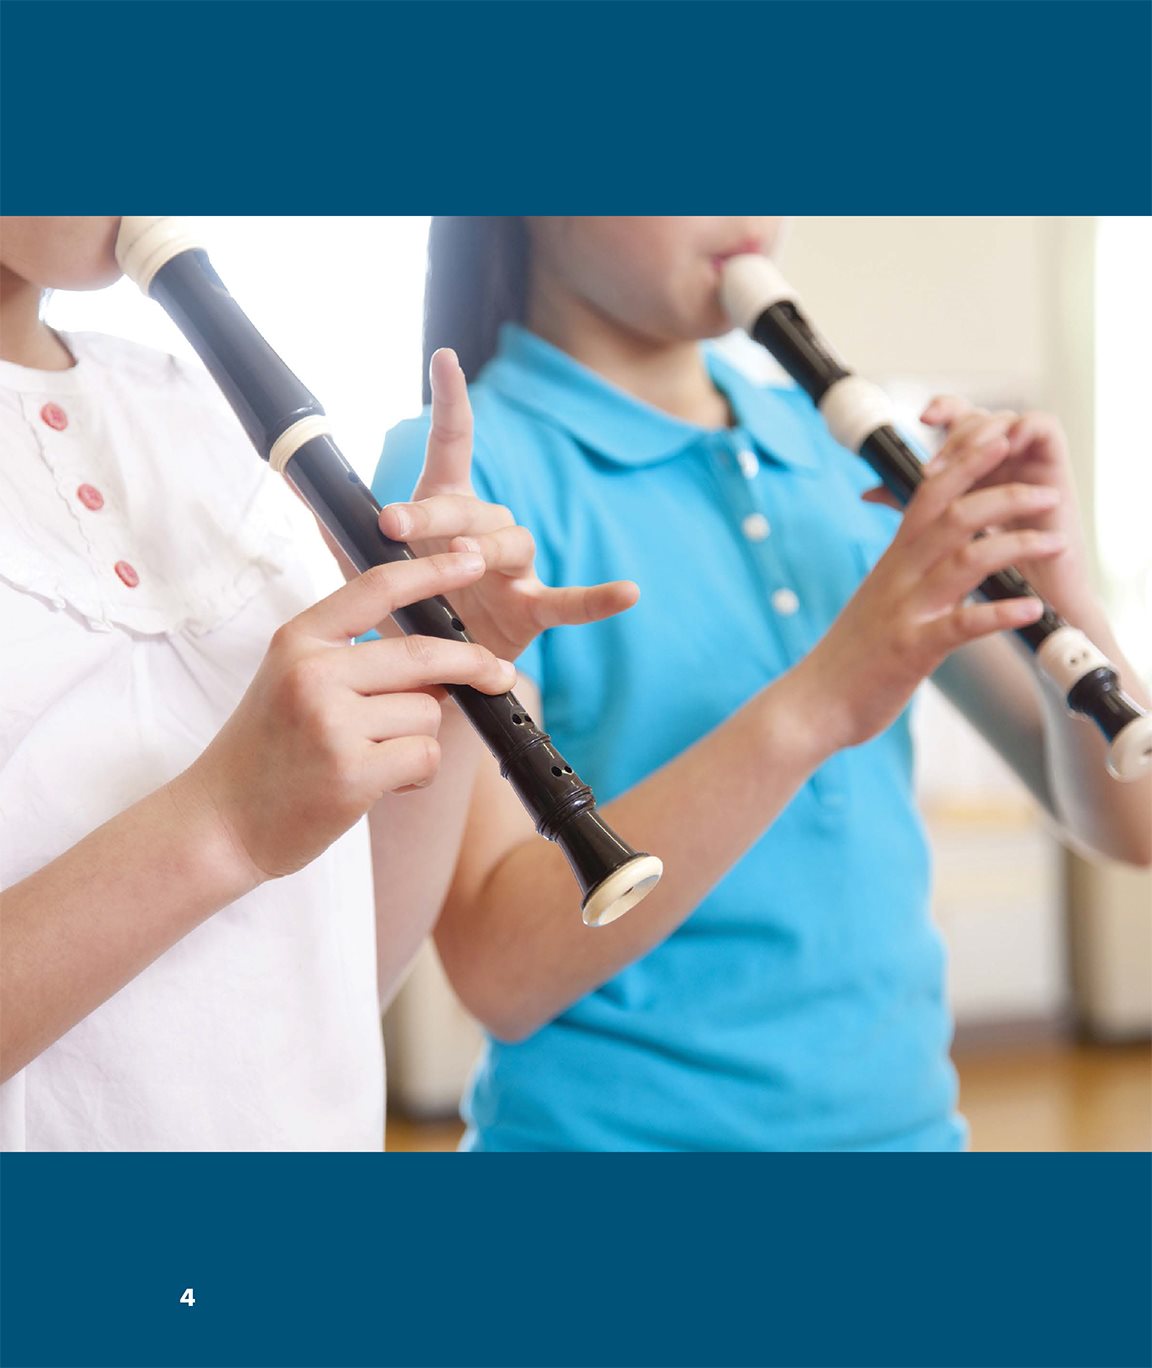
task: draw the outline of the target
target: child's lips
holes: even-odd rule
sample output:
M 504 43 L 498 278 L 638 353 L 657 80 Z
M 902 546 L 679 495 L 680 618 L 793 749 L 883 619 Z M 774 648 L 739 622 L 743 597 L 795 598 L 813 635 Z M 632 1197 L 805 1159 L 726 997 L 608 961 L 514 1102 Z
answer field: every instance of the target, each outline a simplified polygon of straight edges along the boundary
M 719 273 L 727 261 L 734 257 L 742 255 L 763 253 L 763 245 L 758 239 L 748 238 L 733 247 L 722 252 L 714 254 L 711 259 L 714 267 Z

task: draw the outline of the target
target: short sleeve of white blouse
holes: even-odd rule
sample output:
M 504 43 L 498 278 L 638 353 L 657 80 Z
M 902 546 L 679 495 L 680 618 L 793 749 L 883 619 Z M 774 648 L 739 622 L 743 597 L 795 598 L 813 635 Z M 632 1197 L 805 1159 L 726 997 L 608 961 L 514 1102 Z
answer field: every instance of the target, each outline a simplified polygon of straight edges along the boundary
M 39 372 L 0 362 L 0 890 L 47 864 L 99 825 L 185 768 L 215 735 L 244 692 L 276 627 L 339 585 L 338 574 L 303 506 L 254 455 L 238 425 L 200 368 L 122 341 L 80 334 L 64 338 L 78 364 L 64 372 Z M 384 1082 L 375 983 L 374 922 L 367 834 L 362 823 L 302 872 L 258 889 L 204 923 L 0 1088 L 0 1147 L 35 1150 L 370 1150 L 382 1147 Z

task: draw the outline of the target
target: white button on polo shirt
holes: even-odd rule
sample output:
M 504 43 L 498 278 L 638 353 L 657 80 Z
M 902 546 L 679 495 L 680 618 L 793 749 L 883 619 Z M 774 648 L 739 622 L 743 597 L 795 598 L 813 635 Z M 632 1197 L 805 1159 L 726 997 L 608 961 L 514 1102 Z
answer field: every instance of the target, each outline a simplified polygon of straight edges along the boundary
M 753 513 L 745 517 L 742 523 L 742 529 L 745 536 L 750 542 L 762 542 L 770 535 L 770 525 L 767 518 L 762 513 Z
M 771 601 L 773 609 L 782 616 L 792 616 L 799 610 L 799 598 L 791 588 L 782 588 L 777 590 L 772 594 Z

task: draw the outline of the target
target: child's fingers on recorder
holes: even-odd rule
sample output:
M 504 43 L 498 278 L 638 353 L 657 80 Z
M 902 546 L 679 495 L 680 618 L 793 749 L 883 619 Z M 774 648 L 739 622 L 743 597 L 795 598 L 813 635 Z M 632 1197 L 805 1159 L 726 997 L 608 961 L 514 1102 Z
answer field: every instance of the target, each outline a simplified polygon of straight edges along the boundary
M 925 479 L 930 480 L 963 466 L 966 461 L 989 448 L 1000 450 L 1002 458 L 1007 448 L 1007 432 L 1014 415 L 990 414 L 983 410 L 973 410 L 951 427 L 944 443 L 936 454 L 925 466 Z
M 983 428 L 972 439 L 959 441 L 947 463 L 926 469 L 926 477 L 909 501 L 902 529 L 905 541 L 918 537 L 927 530 L 935 530 L 940 517 L 952 503 L 968 493 L 977 482 L 1003 462 L 1008 452 L 1008 443 L 1003 431 L 1003 424 L 989 428 Z
M 470 494 L 456 493 L 440 493 L 419 500 L 389 504 L 380 512 L 379 525 L 386 536 L 414 544 L 433 539 L 444 539 L 490 533 L 515 523 L 512 512 L 504 506 L 483 501 Z
M 364 738 L 373 743 L 379 743 L 407 736 L 437 737 L 442 719 L 441 703 L 431 694 L 420 690 L 368 696 L 357 700 L 355 713 L 358 729 Z
M 1041 411 L 1030 410 L 1020 415 L 1015 415 L 1007 433 L 1012 455 L 1018 455 L 1038 445 L 1045 449 L 1046 455 L 1054 448 L 1061 449 L 1066 442 L 1066 435 L 1059 419 L 1053 414 Z
M 488 694 L 502 694 L 515 686 L 516 667 L 480 644 L 419 635 L 410 635 L 360 643 L 343 653 L 337 666 L 344 684 L 359 693 L 367 695 L 385 694 L 393 691 L 408 692 L 439 685 L 469 685 Z
M 941 515 L 940 522 L 954 538 L 969 538 L 986 529 L 1014 523 L 1029 516 L 1047 513 L 1060 502 L 1060 492 L 1050 487 L 1017 482 L 980 488 L 952 502 Z
M 950 449 L 961 443 L 970 442 L 978 435 L 981 429 L 996 426 L 1006 429 L 1018 416 L 1010 411 L 992 411 L 974 405 L 969 401 L 958 396 L 946 396 L 939 400 L 937 407 L 930 406 L 921 417 L 926 426 L 938 428 L 945 434 L 945 440 L 936 456 L 929 464 L 934 467 L 946 460 Z
M 900 512 L 904 506 L 901 501 L 886 488 L 883 484 L 869 489 L 861 495 L 861 499 L 866 502 L 889 507 Z
M 948 429 L 954 426 L 961 420 L 972 414 L 985 411 L 980 409 L 965 397 L 954 394 L 938 394 L 931 399 L 920 415 L 920 421 L 927 426 Z
M 1043 611 L 1041 600 L 1030 598 L 1016 598 L 989 602 L 967 600 L 923 626 L 919 650 L 928 659 L 927 675 L 955 650 L 980 638 L 1027 625 L 1037 620 Z
M 640 598 L 640 590 L 633 581 L 615 581 L 589 586 L 578 586 L 558 588 L 542 587 L 537 594 L 534 609 L 534 618 L 539 629 L 565 625 L 581 625 L 602 620 L 620 613 L 632 607 Z
M 367 766 L 373 777 L 373 786 L 381 793 L 407 794 L 427 787 L 434 779 L 438 770 L 441 756 L 439 744 L 434 738 L 423 735 L 410 735 L 387 740 L 373 747 Z
M 1052 487 L 1018 482 L 1013 484 L 985 487 L 949 504 L 942 514 L 942 520 L 960 533 L 974 534 L 991 526 L 1047 512 L 1056 507 L 1061 501 L 1060 493 Z M 885 487 L 879 486 L 865 492 L 860 498 L 866 502 L 900 508 L 900 503 Z
M 331 642 L 344 641 L 369 631 L 398 608 L 463 587 L 480 578 L 485 568 L 483 558 L 475 553 L 443 553 L 435 555 L 373 567 L 299 615 L 281 630 L 281 635 L 302 635 Z
M 993 533 L 984 537 L 966 540 L 960 547 L 943 556 L 926 574 L 921 585 L 921 593 L 928 603 L 943 606 L 971 593 L 989 576 L 1020 561 L 1048 559 L 1060 554 L 1067 547 L 1067 539 L 1062 532 L 1020 529 Z
M 515 579 L 529 576 L 534 573 L 536 550 L 535 540 L 528 528 L 518 525 L 510 525 L 492 532 L 454 538 L 450 546 L 453 551 L 472 551 L 483 555 L 487 570 Z
M 441 492 L 468 492 L 471 488 L 471 467 L 473 443 L 473 417 L 467 389 L 467 383 L 455 352 L 441 347 L 431 358 L 429 374 L 432 395 L 431 420 L 424 465 L 417 489 L 420 497 Z

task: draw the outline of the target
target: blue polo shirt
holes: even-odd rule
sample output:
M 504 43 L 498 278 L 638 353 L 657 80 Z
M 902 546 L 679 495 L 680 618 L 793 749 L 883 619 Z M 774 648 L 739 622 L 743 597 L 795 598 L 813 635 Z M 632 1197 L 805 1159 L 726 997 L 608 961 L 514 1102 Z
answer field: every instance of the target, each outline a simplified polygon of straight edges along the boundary
M 932 1150 L 964 1148 L 964 1125 L 956 1116 L 942 945 L 929 917 L 929 859 L 912 787 L 912 752 L 906 715 L 874 741 L 834 756 L 803 787 L 767 832 L 671 937 L 521 1044 L 488 1043 L 465 1108 L 474 1150 Z M 643 590 L 636 608 L 606 623 L 548 631 L 524 653 L 519 665 L 542 689 L 544 725 L 603 803 L 632 787 L 697 741 L 808 652 L 824 634 L 892 536 L 897 515 L 859 498 L 872 481 L 865 467 L 832 441 L 806 396 L 794 389 L 758 386 L 714 352 L 707 355 L 711 374 L 734 414 L 736 427 L 707 431 L 635 400 L 520 326 L 502 332 L 499 352 L 471 388 L 476 420 L 475 485 L 481 497 L 506 504 L 536 536 L 540 577 L 556 585 L 631 577 Z M 374 488 L 382 502 L 409 497 L 422 462 L 427 416 L 390 432 Z

